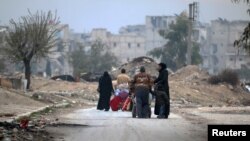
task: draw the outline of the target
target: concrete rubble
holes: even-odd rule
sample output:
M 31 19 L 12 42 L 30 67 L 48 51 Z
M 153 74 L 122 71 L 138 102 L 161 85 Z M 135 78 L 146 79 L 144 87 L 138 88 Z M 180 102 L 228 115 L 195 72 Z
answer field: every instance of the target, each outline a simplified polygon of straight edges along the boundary
M 157 65 L 157 64 L 152 58 L 146 57 L 138 57 L 140 58 L 136 58 L 130 62 L 127 63 L 122 65 L 116 70 L 110 73 L 116 78 L 118 74 L 120 74 L 121 69 L 125 68 L 128 74 L 131 78 L 137 73 L 138 73 L 139 70 L 141 66 L 144 66 L 146 68 L 146 72 L 150 74 L 155 77 L 158 76 L 158 73 L 156 69 Z
M 216 85 L 212 85 L 208 83 L 208 79 L 210 76 L 207 72 L 202 70 L 197 67 L 199 66 L 187 66 L 181 69 L 180 69 L 173 74 L 169 76 L 170 89 L 170 93 L 172 100 L 177 100 L 182 99 L 183 101 L 187 101 L 193 103 L 204 106 L 246 106 L 250 105 L 250 96 L 243 90 L 241 86 L 239 86 L 233 87 L 232 85 L 224 83 Z M 183 102 L 186 103 L 188 102 Z

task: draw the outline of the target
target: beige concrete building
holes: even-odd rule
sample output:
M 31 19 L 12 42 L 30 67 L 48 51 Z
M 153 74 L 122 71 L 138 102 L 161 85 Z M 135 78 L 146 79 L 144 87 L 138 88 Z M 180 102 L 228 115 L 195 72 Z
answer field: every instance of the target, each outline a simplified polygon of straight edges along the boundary
M 111 51 L 113 54 L 117 56 L 122 63 L 124 63 L 130 60 L 139 56 L 144 56 L 146 55 L 145 48 L 145 38 L 146 37 L 137 35 L 129 34 L 112 34 L 105 29 L 101 28 L 99 29 L 94 29 L 92 30 L 90 40 L 91 38 L 91 42 L 98 40 L 102 41 L 105 45 L 107 50 Z
M 250 59 L 249 55 L 247 55 L 245 51 L 244 51 L 234 47 L 234 41 L 240 37 L 244 29 L 248 23 L 250 21 L 229 21 L 220 19 L 218 20 L 214 20 L 211 22 L 211 26 L 207 28 L 207 40 L 205 44 L 201 49 L 201 53 L 203 57 L 203 63 L 202 68 L 208 70 L 210 74 L 215 74 L 226 68 L 236 69 L 240 69 L 244 67 L 250 68 Z
M 113 34 L 107 31 L 107 29 L 101 28 L 93 29 L 91 33 L 90 34 L 90 42 L 92 42 L 96 40 L 100 40 L 104 43 L 106 44 L 108 50 L 115 54 L 120 60 L 122 63 L 126 63 L 128 61 L 140 56 L 148 56 L 148 52 L 155 48 L 160 47 L 161 47 L 166 43 L 166 39 L 162 38 L 159 33 L 159 31 L 164 29 L 165 30 L 169 28 L 169 25 L 176 22 L 176 17 L 174 16 L 147 16 L 145 20 L 145 24 L 143 25 L 130 25 L 125 27 L 121 27 L 119 31 L 119 34 Z

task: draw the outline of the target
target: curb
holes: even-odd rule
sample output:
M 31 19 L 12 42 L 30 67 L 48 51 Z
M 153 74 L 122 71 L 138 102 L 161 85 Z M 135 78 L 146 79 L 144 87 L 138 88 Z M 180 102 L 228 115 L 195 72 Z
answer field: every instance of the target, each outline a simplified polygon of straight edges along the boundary
M 37 110 L 32 110 L 32 111 L 21 114 L 18 115 L 11 119 L 7 119 L 6 122 L 13 122 L 18 119 L 25 116 L 29 116 L 33 114 L 34 113 L 40 112 L 48 108 L 56 107 L 57 108 L 68 106 L 70 103 L 59 103 L 61 104 L 50 105 L 36 109 Z

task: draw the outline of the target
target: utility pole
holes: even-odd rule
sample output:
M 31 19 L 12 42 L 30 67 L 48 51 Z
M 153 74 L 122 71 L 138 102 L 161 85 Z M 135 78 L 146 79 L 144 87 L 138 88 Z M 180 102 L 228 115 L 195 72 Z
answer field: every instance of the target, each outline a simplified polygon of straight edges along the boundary
M 192 46 L 193 46 L 192 42 L 193 26 L 193 22 L 197 20 L 198 16 L 198 3 L 196 2 L 192 2 L 194 3 L 190 3 L 189 6 L 189 13 L 188 28 L 188 40 L 187 55 L 187 65 L 191 65 L 192 61 L 191 57 L 192 55 Z

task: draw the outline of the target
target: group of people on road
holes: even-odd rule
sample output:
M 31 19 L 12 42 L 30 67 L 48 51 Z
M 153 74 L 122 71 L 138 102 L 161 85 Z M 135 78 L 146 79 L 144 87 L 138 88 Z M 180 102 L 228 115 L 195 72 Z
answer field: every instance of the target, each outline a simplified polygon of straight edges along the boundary
M 136 109 L 136 114 L 138 118 L 149 118 L 151 115 L 151 110 L 149 101 L 149 97 L 150 93 L 155 97 L 155 103 L 154 114 L 159 116 L 156 117 L 159 118 L 168 118 L 170 111 L 170 102 L 169 91 L 168 76 L 167 65 L 163 63 L 160 63 L 156 69 L 159 71 L 159 76 L 155 79 L 154 79 L 149 75 L 151 74 L 146 73 L 146 68 L 142 66 L 141 67 L 138 74 L 135 75 L 132 80 L 126 73 L 126 70 L 124 69 L 121 70 L 121 74 L 118 75 L 117 80 L 117 84 L 120 85 L 125 84 L 129 84 L 130 90 L 130 94 L 131 94 L 135 97 Z M 109 103 L 111 97 L 114 92 L 114 90 L 111 77 L 108 73 L 109 72 L 104 72 L 103 76 L 99 79 L 99 82 L 98 91 L 100 94 L 100 96 L 97 107 L 98 110 L 102 110 L 109 111 L 110 107 Z

